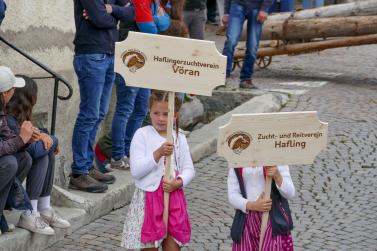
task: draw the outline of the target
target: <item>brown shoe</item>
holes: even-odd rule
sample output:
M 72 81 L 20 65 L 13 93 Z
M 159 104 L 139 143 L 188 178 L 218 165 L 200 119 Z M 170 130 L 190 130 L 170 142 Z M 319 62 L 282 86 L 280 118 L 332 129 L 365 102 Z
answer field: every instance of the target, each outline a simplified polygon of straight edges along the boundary
M 75 178 L 72 176 L 70 177 L 69 188 L 72 189 L 78 190 L 95 193 L 99 193 L 104 192 L 108 189 L 107 185 L 96 180 L 88 175 L 81 175 Z
M 242 82 L 241 80 L 240 87 L 240 88 L 247 89 L 257 89 L 257 88 L 254 84 L 253 86 L 252 80 L 243 80 Z
M 97 168 L 92 167 L 92 168 L 89 172 L 89 176 L 100 182 L 102 182 L 108 184 L 113 184 L 115 181 L 115 176 L 109 174 L 105 174 L 96 169 Z

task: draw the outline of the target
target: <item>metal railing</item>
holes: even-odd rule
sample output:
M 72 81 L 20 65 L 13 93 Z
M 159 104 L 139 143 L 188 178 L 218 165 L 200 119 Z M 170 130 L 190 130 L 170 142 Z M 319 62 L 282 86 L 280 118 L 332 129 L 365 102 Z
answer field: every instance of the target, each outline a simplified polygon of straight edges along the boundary
M 52 108 L 51 125 L 50 130 L 51 134 L 55 134 L 56 117 L 57 107 L 57 99 L 63 100 L 67 100 L 71 98 L 73 91 L 72 86 L 68 83 L 69 82 L 65 79 L 59 74 L 55 72 L 48 67 L 29 55 L 22 50 L 17 47 L 6 40 L 0 35 L 0 41 L 2 42 L 15 51 L 16 51 L 24 57 L 51 75 L 52 76 L 40 77 L 36 77 L 32 79 L 54 79 L 53 101 Z M 68 93 L 66 96 L 62 96 L 58 95 L 59 87 L 59 83 L 62 82 L 68 89 Z

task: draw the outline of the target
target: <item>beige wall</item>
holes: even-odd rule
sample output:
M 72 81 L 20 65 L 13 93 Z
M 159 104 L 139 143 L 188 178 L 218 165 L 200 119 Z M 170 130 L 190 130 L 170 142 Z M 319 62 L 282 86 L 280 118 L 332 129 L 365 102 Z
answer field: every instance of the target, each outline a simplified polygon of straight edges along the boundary
M 0 27 L 0 35 L 28 53 L 53 70 L 64 76 L 71 84 L 74 89 L 73 97 L 67 101 L 58 101 L 58 109 L 56 133 L 60 141 L 61 149 L 61 154 L 57 157 L 55 178 L 57 183 L 61 184 L 65 184 L 66 179 L 71 161 L 71 138 L 73 125 L 77 114 L 79 101 L 77 83 L 76 77 L 72 68 L 73 46 L 72 42 L 74 35 L 73 0 L 7 0 L 7 10 L 5 19 Z M 13 69 L 15 73 L 33 76 L 47 76 L 47 74 L 13 51 L 0 42 L 0 65 L 6 65 Z M 38 101 L 35 111 L 37 113 L 48 113 L 48 121 L 45 126 L 50 127 L 50 120 L 52 108 L 53 84 L 53 80 L 48 80 L 38 81 L 39 90 Z M 67 92 L 63 85 L 59 92 L 62 96 Z

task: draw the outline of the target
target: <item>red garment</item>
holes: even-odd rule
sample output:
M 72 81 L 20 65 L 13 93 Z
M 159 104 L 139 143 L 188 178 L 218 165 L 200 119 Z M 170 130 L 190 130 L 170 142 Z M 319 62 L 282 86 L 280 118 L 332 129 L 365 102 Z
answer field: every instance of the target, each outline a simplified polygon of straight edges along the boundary
M 145 200 L 144 221 L 141 232 L 141 242 L 146 243 L 160 240 L 164 238 L 166 234 L 166 228 L 163 220 L 164 202 L 164 197 L 163 184 L 162 179 L 160 185 L 156 191 L 152 192 L 146 192 Z M 190 241 L 191 233 L 191 229 L 184 193 L 182 188 L 170 193 L 168 228 L 168 234 L 181 243 L 187 243 Z

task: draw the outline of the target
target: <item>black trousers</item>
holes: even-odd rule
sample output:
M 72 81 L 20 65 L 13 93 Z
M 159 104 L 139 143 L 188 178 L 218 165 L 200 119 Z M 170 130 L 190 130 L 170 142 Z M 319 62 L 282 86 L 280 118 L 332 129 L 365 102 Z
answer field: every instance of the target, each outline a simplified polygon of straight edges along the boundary
M 31 201 L 32 200 L 37 200 L 41 197 L 43 197 L 51 195 L 53 184 L 54 173 L 55 155 L 53 152 L 49 153 L 49 154 L 37 159 L 33 159 L 31 169 L 27 175 L 26 184 L 26 191 Z
M 0 216 L 2 216 L 5 205 L 10 189 L 15 177 L 17 177 L 21 180 L 25 179 L 31 167 L 32 161 L 30 155 L 26 152 L 19 152 L 13 155 L 6 155 L 0 157 Z

